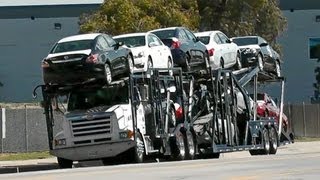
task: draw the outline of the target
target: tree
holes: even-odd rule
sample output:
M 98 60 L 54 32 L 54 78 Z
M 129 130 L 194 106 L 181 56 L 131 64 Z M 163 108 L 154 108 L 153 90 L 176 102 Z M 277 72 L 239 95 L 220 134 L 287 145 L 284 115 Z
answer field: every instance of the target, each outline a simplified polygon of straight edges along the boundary
M 172 0 L 170 1 L 166 0 L 107 0 L 102 5 L 98 11 L 91 14 L 86 14 L 80 17 L 80 32 L 104 32 L 113 35 L 135 32 L 142 32 L 162 27 L 177 26 L 185 26 L 191 29 L 197 29 L 200 20 L 196 0 Z
M 286 21 L 281 11 L 278 6 L 278 0 L 198 0 L 199 13 L 201 17 L 200 30 L 220 30 L 224 32 L 229 36 L 259 35 L 266 39 L 270 43 L 274 46 L 274 48 L 279 50 L 279 47 L 276 43 L 276 39 L 285 29 L 286 25 Z

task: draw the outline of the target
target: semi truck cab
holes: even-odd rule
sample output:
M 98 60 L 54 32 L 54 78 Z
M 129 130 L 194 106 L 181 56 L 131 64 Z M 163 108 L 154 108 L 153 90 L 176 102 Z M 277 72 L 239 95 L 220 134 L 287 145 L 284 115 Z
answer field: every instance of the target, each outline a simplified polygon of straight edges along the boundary
M 132 112 L 131 103 L 128 94 L 128 86 L 124 85 L 125 86 L 110 86 L 103 88 L 77 89 L 73 90 L 68 94 L 66 111 L 64 114 L 64 118 L 62 128 L 63 130 L 54 135 L 52 143 L 52 147 L 51 154 L 58 157 L 58 161 L 60 166 L 74 161 L 100 159 L 109 157 L 113 157 L 119 154 L 127 151 L 135 147 Z M 144 108 L 140 103 L 137 107 L 136 118 L 137 116 L 137 127 L 141 133 L 145 134 L 145 127 Z

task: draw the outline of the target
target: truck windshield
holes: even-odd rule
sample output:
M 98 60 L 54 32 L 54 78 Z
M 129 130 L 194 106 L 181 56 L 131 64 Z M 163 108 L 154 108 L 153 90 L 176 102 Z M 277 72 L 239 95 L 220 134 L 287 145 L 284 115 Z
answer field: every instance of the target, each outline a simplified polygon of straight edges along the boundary
M 127 86 L 122 86 L 124 87 L 111 87 L 98 89 L 90 90 L 84 90 L 71 92 L 69 96 L 68 107 L 68 111 L 81 110 L 85 110 L 96 107 L 101 106 L 112 106 L 112 105 L 128 103 L 128 90 Z

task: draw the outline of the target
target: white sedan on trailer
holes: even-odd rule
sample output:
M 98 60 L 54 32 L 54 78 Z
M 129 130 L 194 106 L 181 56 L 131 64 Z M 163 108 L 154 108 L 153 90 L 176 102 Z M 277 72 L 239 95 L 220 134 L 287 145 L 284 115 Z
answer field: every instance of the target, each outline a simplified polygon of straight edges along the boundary
M 169 68 L 173 67 L 173 64 L 171 51 L 155 34 L 148 32 L 146 33 L 135 33 L 119 35 L 113 37 L 117 42 L 121 42 L 125 45 L 130 48 L 133 54 L 134 58 L 134 63 L 136 68 L 143 68 L 144 71 L 146 71 L 150 68 Z
M 205 31 L 207 32 L 203 32 L 195 33 L 195 34 L 200 41 L 206 45 L 210 58 L 210 65 L 211 69 L 226 68 L 234 67 L 236 69 L 241 69 L 242 65 L 238 46 L 229 39 L 225 34 L 220 31 Z

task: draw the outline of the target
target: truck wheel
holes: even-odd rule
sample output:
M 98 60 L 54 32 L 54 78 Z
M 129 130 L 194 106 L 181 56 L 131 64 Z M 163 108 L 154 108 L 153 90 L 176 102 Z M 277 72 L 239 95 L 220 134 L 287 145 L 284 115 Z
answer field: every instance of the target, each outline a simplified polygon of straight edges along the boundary
M 142 137 L 140 133 L 138 133 L 136 139 L 136 145 L 134 149 L 134 162 L 137 163 L 143 163 L 145 155 L 145 150 L 144 143 Z
M 272 127 L 269 131 L 270 143 L 270 152 L 268 153 L 272 154 L 276 154 L 278 146 L 278 138 L 277 133 L 275 129 L 275 128 Z
M 186 139 L 185 143 L 186 141 L 187 147 L 187 159 L 192 159 L 190 160 L 194 159 L 195 155 L 195 145 L 192 133 L 187 133 Z
M 266 155 L 270 153 L 270 144 L 269 133 L 268 129 L 264 128 L 262 133 L 263 143 L 264 149 L 263 149 L 261 154 Z
M 185 141 L 184 138 L 185 140 L 183 133 L 180 132 L 176 134 L 176 142 L 174 150 L 173 156 L 175 160 L 184 160 L 186 155 Z
M 256 155 L 260 155 L 261 153 L 261 151 L 259 150 L 249 150 L 250 155 L 255 156 Z
M 58 164 L 60 168 L 72 168 L 73 162 L 74 161 L 66 159 L 59 157 L 57 157 Z

